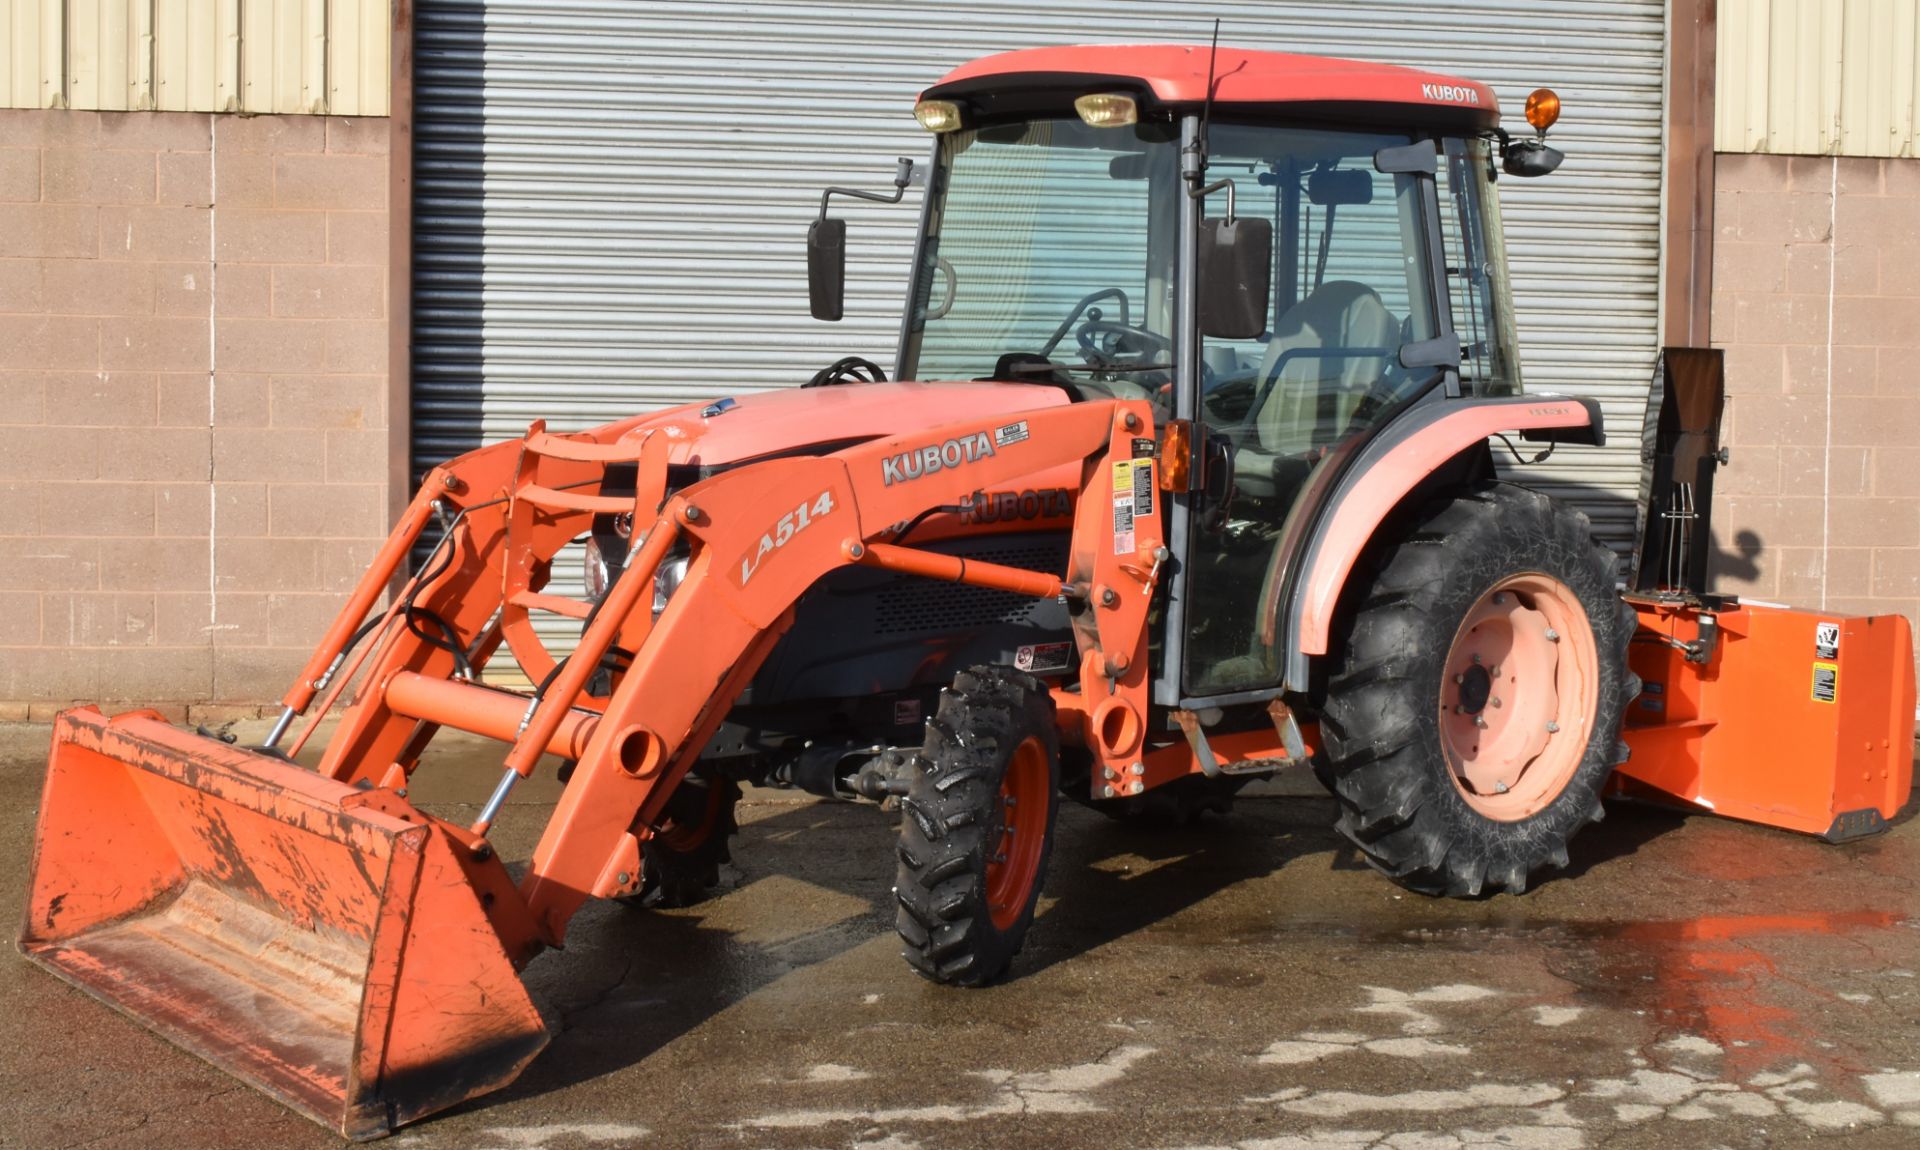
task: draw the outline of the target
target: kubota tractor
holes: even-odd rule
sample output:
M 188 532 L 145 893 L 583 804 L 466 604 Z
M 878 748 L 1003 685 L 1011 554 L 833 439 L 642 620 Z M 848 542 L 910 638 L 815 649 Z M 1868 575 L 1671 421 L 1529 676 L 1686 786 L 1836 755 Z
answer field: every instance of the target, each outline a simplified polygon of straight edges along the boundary
M 1423 893 L 1515 892 L 1564 863 L 1608 787 L 1835 838 L 1883 827 L 1908 796 L 1914 709 L 1911 639 L 1904 619 L 1810 614 L 1705 593 L 1706 511 L 1718 449 L 1717 358 L 1673 351 L 1663 361 L 1646 455 L 1645 527 L 1629 593 L 1584 516 L 1523 486 L 1500 481 L 1491 444 L 1601 443 L 1601 414 L 1593 401 L 1522 392 L 1495 180 L 1542 175 L 1560 162 L 1542 138 L 1559 102 L 1549 92 L 1527 101 L 1532 138 L 1503 130 L 1493 91 L 1476 82 L 1396 67 L 1186 46 L 1045 49 L 994 56 L 958 69 L 927 91 L 914 111 L 934 136 L 924 179 L 904 160 L 891 195 L 829 189 L 807 243 L 814 313 L 840 318 L 846 228 L 826 213 L 834 193 L 897 201 L 923 182 L 920 240 L 890 383 L 876 364 L 844 359 L 806 387 L 736 395 L 577 432 L 533 428 L 435 468 L 286 698 L 265 746 L 241 748 L 138 712 L 68 711 L 57 721 L 21 946 L 34 961 L 294 1107 L 352 1137 L 369 1137 L 511 1081 L 548 1036 L 517 969 L 564 940 L 568 918 L 590 897 L 679 902 L 711 882 L 742 781 L 896 799 L 898 924 L 909 963 L 926 978 L 972 986 L 1002 975 L 1030 928 L 1063 795 L 1127 818 L 1178 818 L 1223 806 L 1248 779 L 1309 765 L 1339 801 L 1339 830 L 1394 881 Z M 458 826 L 408 798 L 408 780 L 437 730 L 476 731 L 506 746 L 493 799 Z M 567 785 L 524 872 L 516 880 L 488 840 L 507 793 L 545 761 Z M 588 540 L 588 595 L 549 587 L 555 555 Z M 486 685 L 478 677 L 503 645 L 536 685 L 529 692 Z M 578 644 L 551 652 L 533 627 L 537 615 L 579 620 Z M 288 758 L 339 711 L 316 771 Z

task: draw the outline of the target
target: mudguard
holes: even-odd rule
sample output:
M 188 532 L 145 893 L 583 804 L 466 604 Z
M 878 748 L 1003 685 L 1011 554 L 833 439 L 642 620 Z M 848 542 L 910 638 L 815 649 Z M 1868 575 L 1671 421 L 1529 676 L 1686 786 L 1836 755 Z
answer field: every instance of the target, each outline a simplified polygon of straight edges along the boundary
M 1601 446 L 1605 442 L 1601 411 L 1593 399 L 1551 395 L 1477 399 L 1451 399 L 1413 407 L 1372 439 L 1329 497 L 1301 567 L 1301 577 L 1294 581 L 1280 607 L 1287 632 L 1295 639 L 1289 651 L 1287 685 L 1294 690 L 1306 690 L 1308 656 L 1327 654 L 1335 610 L 1352 570 L 1386 518 L 1410 494 L 1445 464 L 1497 434 L 1517 432 L 1532 438 Z

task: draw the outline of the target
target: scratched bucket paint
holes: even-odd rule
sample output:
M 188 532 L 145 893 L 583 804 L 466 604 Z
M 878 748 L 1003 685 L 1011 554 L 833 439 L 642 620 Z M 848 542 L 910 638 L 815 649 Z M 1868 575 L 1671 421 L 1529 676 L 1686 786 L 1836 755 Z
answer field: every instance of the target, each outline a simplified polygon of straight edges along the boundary
M 388 793 L 360 791 L 291 764 L 169 726 L 152 712 L 107 718 L 90 708 L 66 712 L 56 722 L 20 948 L 28 958 L 185 1048 L 348 1137 L 362 1139 L 506 1084 L 545 1045 L 548 1035 L 483 910 L 477 869 L 498 860 L 465 858 L 448 833 Z

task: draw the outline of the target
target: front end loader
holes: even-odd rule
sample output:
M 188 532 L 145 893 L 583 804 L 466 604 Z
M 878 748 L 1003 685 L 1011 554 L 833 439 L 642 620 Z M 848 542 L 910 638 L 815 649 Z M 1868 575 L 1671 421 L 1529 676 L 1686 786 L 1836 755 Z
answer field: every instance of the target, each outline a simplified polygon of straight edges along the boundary
M 73 709 L 57 719 L 20 946 L 31 960 L 346 1137 L 369 1138 L 512 1081 L 549 1035 L 517 972 L 552 947 L 588 898 L 671 904 L 697 898 L 724 857 L 741 783 L 800 787 L 829 798 L 897 800 L 897 925 L 910 966 L 940 984 L 975 986 L 1005 974 L 1034 920 L 1062 796 L 1132 822 L 1217 812 L 1250 780 L 1306 766 L 1334 793 L 1341 831 L 1394 882 L 1433 895 L 1516 893 L 1557 865 L 1611 790 L 1841 838 L 1883 827 L 1910 789 L 1914 662 L 1905 619 L 1798 615 L 1706 594 L 1696 558 L 1716 446 L 1693 398 L 1652 453 L 1645 552 L 1631 581 L 1577 512 L 1500 475 L 1491 445 L 1518 434 L 1543 453 L 1604 440 L 1593 401 L 1522 392 L 1493 181 L 1550 173 L 1560 156 L 1542 140 L 1558 100 L 1529 100 L 1532 140 L 1509 135 L 1486 86 L 1407 69 L 1259 52 L 1147 46 L 1047 49 L 988 57 L 946 76 L 915 107 L 934 144 L 925 174 L 903 160 L 891 195 L 829 188 L 807 242 L 814 315 L 840 318 L 847 229 L 826 211 L 835 193 L 893 202 L 925 183 L 920 235 L 895 373 L 849 356 L 791 391 L 724 397 L 580 431 L 530 430 L 434 468 L 294 685 L 264 746 L 236 747 L 145 713 Z M 408 784 L 447 727 L 500 741 L 500 776 L 478 817 L 457 823 L 414 805 Z M 565 786 L 525 867 L 509 872 L 491 838 L 509 794 L 537 769 L 554 769 Z M 1790 784 L 1753 759 L 1772 724 L 1808 719 Z M 556 586 L 556 559 L 577 542 L 587 554 L 584 590 Z M 579 630 L 571 650 L 550 650 L 536 621 L 560 617 Z M 489 686 L 482 672 L 504 654 L 533 687 Z M 327 718 L 337 719 L 312 771 L 294 763 Z M 1762 713 L 1741 703 L 1761 680 L 1776 685 Z

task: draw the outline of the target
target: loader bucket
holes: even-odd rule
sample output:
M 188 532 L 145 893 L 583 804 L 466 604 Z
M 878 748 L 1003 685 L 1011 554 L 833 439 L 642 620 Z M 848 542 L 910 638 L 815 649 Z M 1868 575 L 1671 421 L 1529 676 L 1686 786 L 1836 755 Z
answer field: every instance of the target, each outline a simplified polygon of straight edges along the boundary
M 150 712 L 107 718 L 88 707 L 58 717 L 41 808 L 21 948 L 26 957 L 190 1051 L 349 1138 L 364 1139 L 508 1083 L 544 1045 L 549 1037 L 486 913 L 481 891 L 507 879 L 499 863 L 389 792 L 358 790 L 297 766 L 169 726 Z

